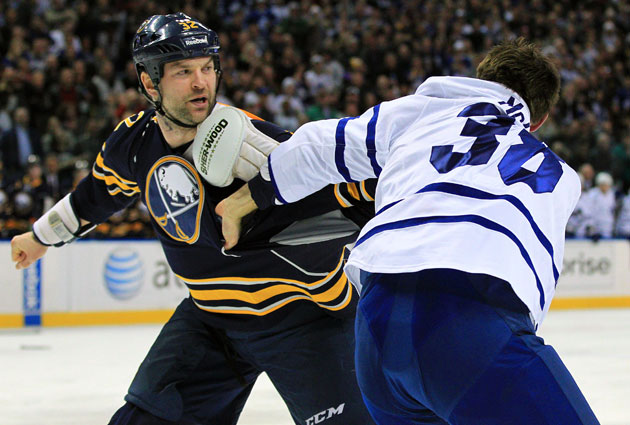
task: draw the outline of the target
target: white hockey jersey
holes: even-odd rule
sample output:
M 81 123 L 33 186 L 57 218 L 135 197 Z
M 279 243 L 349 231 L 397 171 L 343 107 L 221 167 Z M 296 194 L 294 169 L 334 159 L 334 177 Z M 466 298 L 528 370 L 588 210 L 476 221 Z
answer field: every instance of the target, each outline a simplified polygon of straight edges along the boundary
M 509 282 L 518 296 L 529 308 L 536 326 L 541 323 L 549 307 L 562 266 L 565 225 L 580 196 L 580 182 L 576 172 L 529 132 L 530 114 L 527 106 L 518 94 L 497 83 L 463 77 L 431 77 L 414 94 L 377 105 L 358 117 L 307 123 L 272 153 L 266 170 L 274 185 L 277 200 L 284 203 L 298 200 L 329 183 L 357 181 L 379 176 L 375 202 L 377 215 L 363 228 L 346 266 L 346 272 L 353 283 L 359 285 L 359 272 L 403 273 L 432 268 L 448 268 L 492 275 Z

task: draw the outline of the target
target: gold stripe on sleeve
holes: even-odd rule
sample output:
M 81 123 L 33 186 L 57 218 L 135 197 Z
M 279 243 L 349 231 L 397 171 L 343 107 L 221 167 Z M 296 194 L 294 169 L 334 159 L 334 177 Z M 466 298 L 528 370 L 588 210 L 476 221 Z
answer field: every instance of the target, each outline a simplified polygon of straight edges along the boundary
M 370 201 L 374 201 L 374 197 L 370 196 L 365 186 L 365 181 L 361 181 L 360 184 L 361 193 L 365 199 Z
M 344 208 L 348 208 L 352 206 L 341 194 L 339 188 L 340 190 L 340 185 L 335 183 L 334 188 L 334 193 L 337 200 L 340 205 Z
M 357 188 L 356 184 L 352 182 L 353 183 L 347 183 L 347 188 L 349 193 L 353 198 L 357 200 L 361 200 L 359 193 L 359 191 Z

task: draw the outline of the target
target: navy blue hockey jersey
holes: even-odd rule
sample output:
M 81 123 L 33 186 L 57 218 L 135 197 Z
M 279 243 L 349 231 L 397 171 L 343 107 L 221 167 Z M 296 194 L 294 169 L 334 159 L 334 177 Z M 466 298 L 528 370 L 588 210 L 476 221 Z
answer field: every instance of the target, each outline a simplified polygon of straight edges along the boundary
M 187 145 L 174 149 L 167 144 L 158 126 L 154 110 L 148 110 L 123 120 L 105 142 L 94 164 L 92 173 L 79 184 L 71 198 L 74 207 L 80 217 L 93 223 L 101 222 L 139 197 L 149 210 L 153 224 L 170 266 L 176 275 L 188 286 L 191 296 L 205 320 L 214 325 L 232 328 L 251 328 L 263 327 L 307 303 L 321 307 L 333 314 L 352 315 L 358 296 L 342 270 L 348 254 L 345 246 L 354 242 L 363 223 L 373 215 L 372 195 L 376 184 L 371 181 L 330 186 L 296 204 L 258 211 L 244 222 L 243 235 L 238 245 L 228 252 L 224 252 L 220 219 L 214 212 L 216 204 L 245 183 L 238 180 L 226 188 L 214 187 L 203 180 L 194 167 L 183 155 Z M 291 137 L 289 133 L 266 121 L 253 119 L 254 126 L 279 142 Z

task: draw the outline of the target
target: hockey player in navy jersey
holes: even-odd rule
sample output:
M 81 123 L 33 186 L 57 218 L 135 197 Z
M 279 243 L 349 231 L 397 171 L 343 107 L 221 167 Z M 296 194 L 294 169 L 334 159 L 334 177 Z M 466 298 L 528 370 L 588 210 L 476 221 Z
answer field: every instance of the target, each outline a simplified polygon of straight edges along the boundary
M 531 134 L 545 121 L 559 94 L 560 77 L 552 61 L 533 45 L 520 38 L 494 47 L 477 68 L 477 78 L 431 77 L 411 95 L 377 105 L 358 117 L 307 123 L 270 155 L 268 166 L 239 191 L 218 205 L 217 210 L 222 217 L 227 249 L 238 239 L 240 216 L 256 208 L 294 202 L 332 182 L 350 182 L 377 176 L 376 216 L 363 228 L 345 268 L 351 281 L 362 284 L 356 327 L 356 364 L 360 388 L 372 417 L 381 425 L 431 424 L 486 425 L 554 425 L 595 424 L 599 423 L 558 354 L 534 334 L 547 313 L 562 266 L 565 226 L 581 192 L 577 173 Z
M 210 171 L 204 161 L 216 153 L 202 147 L 200 157 L 193 157 L 197 133 L 213 115 L 230 107 L 214 104 L 221 75 L 217 34 L 182 13 L 152 16 L 140 26 L 132 45 L 141 88 L 155 107 L 123 120 L 106 140 L 89 176 L 34 224 L 33 231 L 12 239 L 12 258 L 21 269 L 45 254 L 48 246 L 63 246 L 140 197 L 150 212 L 155 229 L 173 272 L 189 286 L 190 296 L 181 303 L 166 324 L 139 369 L 125 398 L 126 402 L 112 417 L 110 425 L 149 425 L 235 424 L 258 375 L 265 371 L 287 405 L 296 424 L 309 425 L 324 421 L 328 424 L 361 425 L 372 423 L 360 395 L 353 364 L 354 316 L 358 295 L 342 270 L 348 253 L 344 246 L 355 240 L 361 225 L 373 209 L 371 182 L 330 186 L 290 208 L 269 209 L 252 215 L 240 244 L 226 253 L 221 236 L 221 223 L 214 211 L 216 204 L 243 184 L 239 167 L 216 162 Z M 274 144 L 290 137 L 288 132 L 252 116 L 245 120 L 250 136 Z M 205 170 L 203 176 L 221 167 L 236 174 L 225 179 L 225 188 L 208 184 L 191 162 L 191 158 Z M 200 139 L 216 137 L 212 129 Z

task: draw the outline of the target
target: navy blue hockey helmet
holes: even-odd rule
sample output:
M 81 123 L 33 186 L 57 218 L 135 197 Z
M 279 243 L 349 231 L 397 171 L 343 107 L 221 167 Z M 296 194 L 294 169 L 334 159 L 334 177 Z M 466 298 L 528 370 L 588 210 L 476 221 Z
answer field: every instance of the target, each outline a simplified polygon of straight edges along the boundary
M 179 12 L 174 14 L 152 16 L 142 23 L 136 33 L 132 45 L 132 53 L 142 92 L 150 99 L 140 79 L 140 75 L 143 71 L 147 72 L 156 88 L 163 77 L 164 63 L 185 59 L 208 56 L 213 57 L 215 69 L 220 80 L 221 72 L 218 52 L 220 48 L 219 40 L 216 32 L 206 27 L 202 24 L 183 13 Z M 155 107 L 159 109 L 159 104 Z

